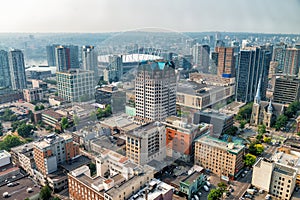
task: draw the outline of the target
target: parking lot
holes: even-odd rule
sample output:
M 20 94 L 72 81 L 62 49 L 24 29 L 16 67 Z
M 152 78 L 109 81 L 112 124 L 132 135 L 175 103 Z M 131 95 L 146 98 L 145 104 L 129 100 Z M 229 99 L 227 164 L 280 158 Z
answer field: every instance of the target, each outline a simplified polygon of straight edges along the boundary
M 9 196 L 10 197 L 8 197 L 4 199 L 12 200 L 16 200 L 14 199 L 21 200 L 22 200 L 28 197 L 28 198 L 37 195 L 40 191 L 40 190 L 39 186 L 35 185 L 35 184 L 30 178 L 27 177 L 23 178 L 14 182 L 19 184 L 15 186 L 9 187 L 6 185 L 0 187 L 0 191 L 1 199 L 4 197 L 2 197 L 3 193 L 8 192 Z M 28 193 L 27 190 L 28 188 L 32 188 L 32 192 Z

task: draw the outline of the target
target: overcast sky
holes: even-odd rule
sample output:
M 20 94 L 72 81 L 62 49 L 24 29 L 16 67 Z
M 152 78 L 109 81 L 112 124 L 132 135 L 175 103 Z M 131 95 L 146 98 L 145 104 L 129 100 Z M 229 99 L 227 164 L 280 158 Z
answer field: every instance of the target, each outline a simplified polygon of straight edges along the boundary
M 258 32 L 277 33 L 300 33 L 300 0 L 8 0 L 6 1 L 1 1 L 0 12 L 0 32 L 106 32 L 123 31 L 135 29 L 142 29 L 146 27 L 158 27 L 182 32 L 189 31 L 196 31 L 198 32 L 207 31 Z

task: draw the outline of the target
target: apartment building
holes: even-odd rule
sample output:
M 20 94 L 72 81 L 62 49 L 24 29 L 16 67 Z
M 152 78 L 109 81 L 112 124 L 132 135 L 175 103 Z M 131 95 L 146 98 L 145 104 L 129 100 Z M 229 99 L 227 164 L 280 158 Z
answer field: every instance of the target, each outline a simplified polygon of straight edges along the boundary
M 34 142 L 32 142 L 19 146 L 15 147 L 11 149 L 12 161 L 14 164 L 19 166 L 22 167 L 25 171 L 31 175 L 33 175 L 33 170 L 35 167 L 35 165 L 33 153 Z
M 202 166 L 217 175 L 221 177 L 226 177 L 232 180 L 236 178 L 239 171 L 243 168 L 244 164 L 243 158 L 245 150 L 245 145 L 236 145 L 232 143 L 215 138 L 208 135 L 203 136 L 198 138 L 195 142 L 195 153 L 194 164 Z
M 57 169 L 58 164 L 61 164 L 69 161 L 77 155 L 79 154 L 79 146 L 74 144 L 73 145 L 73 140 L 71 135 L 65 134 L 61 134 L 59 135 L 55 134 L 51 134 L 47 136 L 43 140 L 35 143 L 33 148 L 34 154 L 34 158 L 36 165 L 37 169 L 44 175 L 46 175 L 56 171 Z
M 142 165 L 147 163 L 153 160 L 162 161 L 166 156 L 166 139 L 165 126 L 158 122 L 153 122 L 139 127 L 125 133 L 126 139 L 126 157 L 133 160 L 134 162 Z
M 41 101 L 43 98 L 43 89 L 39 88 L 32 88 L 28 89 L 23 89 L 24 100 L 28 102 Z

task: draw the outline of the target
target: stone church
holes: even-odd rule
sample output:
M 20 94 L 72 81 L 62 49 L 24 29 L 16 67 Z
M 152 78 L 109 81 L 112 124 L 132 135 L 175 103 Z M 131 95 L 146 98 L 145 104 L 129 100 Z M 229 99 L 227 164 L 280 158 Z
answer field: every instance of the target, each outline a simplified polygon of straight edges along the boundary
M 283 114 L 285 109 L 285 105 L 284 104 L 276 103 L 272 102 L 272 100 L 268 101 L 262 101 L 260 92 L 261 90 L 261 80 L 259 80 L 257 91 L 254 101 L 252 109 L 252 113 L 251 117 L 250 124 L 251 125 L 257 126 L 263 124 L 267 127 L 265 128 L 271 128 L 271 126 L 275 123 L 276 119 L 279 115 Z

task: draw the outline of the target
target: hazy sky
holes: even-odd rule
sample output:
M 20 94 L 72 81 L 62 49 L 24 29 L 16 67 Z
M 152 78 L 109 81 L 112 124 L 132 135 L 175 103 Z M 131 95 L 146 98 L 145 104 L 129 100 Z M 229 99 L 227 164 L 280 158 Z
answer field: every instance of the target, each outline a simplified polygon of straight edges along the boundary
M 135 29 L 141 29 L 145 27 L 156 27 L 170 29 L 178 31 L 222 31 L 255 32 L 282 33 L 300 33 L 300 0 L 9 0 L 1 2 L 0 13 L 0 32 L 104 32 L 123 31 Z

